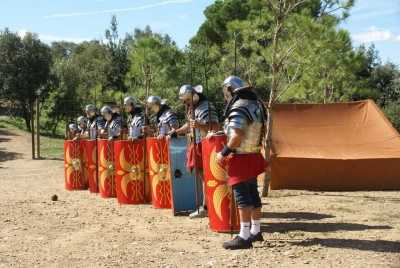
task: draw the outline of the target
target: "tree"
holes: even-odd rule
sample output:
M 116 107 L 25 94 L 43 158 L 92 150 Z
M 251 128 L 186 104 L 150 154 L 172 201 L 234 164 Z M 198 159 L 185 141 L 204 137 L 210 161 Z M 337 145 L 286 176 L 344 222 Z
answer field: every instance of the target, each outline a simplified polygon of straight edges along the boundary
M 140 85 L 145 85 L 145 96 L 147 96 L 151 93 L 156 94 L 162 97 L 167 96 L 165 90 L 170 81 L 175 80 L 180 73 L 179 62 L 182 56 L 178 48 L 174 46 L 164 43 L 157 37 L 150 37 L 146 38 L 140 38 L 132 42 L 131 43 L 131 49 L 129 54 L 129 58 L 131 65 L 129 76 L 142 81 Z M 159 87 L 154 89 L 150 92 L 152 83 L 157 83 Z
M 39 40 L 37 34 L 29 32 L 21 39 L 16 33 L 12 33 L 6 28 L 0 35 L 0 50 L 2 63 L 0 69 L 0 79 L 3 91 L 2 96 L 8 100 L 13 101 L 22 109 L 26 125 L 27 130 L 31 129 L 29 108 L 36 100 L 40 94 L 48 94 L 47 90 L 52 90 L 52 87 L 46 87 L 50 77 L 50 70 L 52 63 L 51 49 Z
M 247 0 L 216 0 L 215 3 L 209 6 L 205 9 L 204 13 L 206 20 L 200 27 L 195 37 L 190 40 L 190 44 L 203 43 L 205 40 L 211 46 L 215 44 L 222 49 L 222 45 L 226 42 L 231 38 L 229 33 L 227 27 L 228 22 L 236 20 L 246 20 L 248 15 L 251 10 Z
M 365 93 L 365 87 L 366 79 L 356 75 L 365 61 L 363 51 L 354 51 L 351 45 L 350 33 L 342 29 L 337 30 L 333 27 L 327 28 L 322 28 L 318 29 L 323 32 L 316 33 L 315 37 L 309 39 L 312 43 L 303 47 L 299 54 L 306 64 L 299 68 L 301 75 L 299 79 L 293 82 L 290 91 L 282 92 L 279 98 L 284 101 L 309 102 L 327 102 L 350 101 Z
M 111 89 L 120 92 L 122 97 L 122 93 L 126 93 L 128 88 L 125 82 L 126 75 L 130 68 L 129 63 L 127 56 L 129 47 L 127 43 L 122 41 L 119 37 L 118 32 L 118 25 L 115 14 L 111 17 L 110 29 L 106 29 L 105 33 L 106 43 L 104 43 L 102 39 L 101 42 L 105 49 L 108 53 L 108 57 L 105 59 L 106 63 L 104 67 L 104 72 L 106 78 L 102 86 L 102 90 Z
M 371 76 L 369 80 L 369 83 L 378 89 L 380 93 L 380 96 L 377 100 L 377 104 L 381 109 L 385 109 L 390 103 L 398 101 L 400 96 L 400 74 L 399 67 L 395 64 L 389 61 L 385 64 L 376 68 L 372 71 Z
M 253 51 L 257 57 L 253 58 L 269 66 L 270 91 L 267 112 L 268 117 L 267 130 L 265 141 L 266 146 L 265 153 L 265 157 L 270 165 L 270 152 L 272 140 L 272 127 L 274 106 L 279 93 L 285 92 L 290 88 L 291 84 L 299 78 L 301 74 L 303 62 L 300 52 L 307 40 L 314 38 L 313 33 L 320 32 L 324 29 L 331 29 L 333 25 L 348 17 L 348 10 L 353 6 L 354 1 L 350 0 L 342 4 L 335 0 L 313 1 L 307 2 L 304 0 L 269 0 L 260 2 L 255 0 L 250 2 L 254 9 L 258 11 L 258 15 L 253 15 L 259 19 L 241 23 L 244 45 Z M 270 178 L 269 166 L 265 173 L 263 184 L 263 190 L 262 195 L 267 197 Z M 342 16 L 332 15 L 333 11 L 337 13 L 339 9 L 343 10 Z

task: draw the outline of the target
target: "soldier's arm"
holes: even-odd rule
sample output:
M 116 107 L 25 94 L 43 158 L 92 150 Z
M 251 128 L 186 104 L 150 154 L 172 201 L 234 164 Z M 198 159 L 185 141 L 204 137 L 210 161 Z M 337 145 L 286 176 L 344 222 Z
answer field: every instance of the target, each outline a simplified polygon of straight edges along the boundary
M 173 138 L 177 138 L 179 135 L 187 132 L 189 128 L 189 124 L 187 123 L 185 124 L 180 128 L 176 130 L 170 131 L 166 137 L 168 139 Z
M 232 128 L 234 129 L 234 133 L 228 142 L 228 143 L 222 150 L 222 151 L 217 154 L 216 158 L 216 162 L 219 164 L 220 164 L 222 160 L 226 158 L 231 152 L 239 146 L 243 139 L 245 135 L 245 133 L 242 129 L 236 128 Z

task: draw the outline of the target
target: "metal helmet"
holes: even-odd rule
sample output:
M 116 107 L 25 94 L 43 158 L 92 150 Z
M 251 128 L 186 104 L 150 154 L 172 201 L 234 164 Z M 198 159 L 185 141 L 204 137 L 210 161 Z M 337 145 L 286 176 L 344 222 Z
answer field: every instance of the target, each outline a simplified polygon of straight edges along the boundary
M 159 113 L 158 112 L 163 104 L 165 104 L 166 100 L 167 99 L 162 99 L 162 100 L 158 97 L 154 95 L 150 96 L 149 96 L 146 102 L 147 106 L 152 112 L 157 113 Z
M 92 118 L 95 115 L 96 111 L 95 106 L 92 104 L 90 104 L 86 106 L 85 111 L 88 118 Z
M 69 126 L 68 126 L 70 131 L 77 130 L 77 125 L 75 124 L 69 124 Z
M 104 106 L 101 110 L 101 114 L 106 121 L 110 121 L 112 117 L 113 113 L 113 110 L 108 106 Z
M 125 112 L 130 112 L 136 108 L 140 108 L 140 105 L 138 105 L 137 101 L 134 97 L 130 96 L 129 96 L 124 99 L 124 108 Z
M 234 94 L 240 91 L 245 90 L 250 90 L 254 88 L 250 86 L 245 86 L 245 85 L 241 78 L 240 78 L 236 76 L 229 76 L 229 77 L 225 79 L 226 80 L 222 83 L 222 87 L 224 95 L 225 100 L 228 101 L 232 98 L 232 94 Z
M 84 116 L 80 116 L 79 118 L 78 116 L 77 122 L 78 126 L 83 127 L 85 127 L 87 125 L 88 119 Z
M 202 87 L 201 85 L 197 86 L 194 88 L 189 85 L 185 85 L 181 87 L 179 91 L 179 98 L 184 101 L 189 100 L 191 101 L 193 97 L 193 104 L 196 104 L 199 99 L 199 95 L 197 93 L 203 92 L 202 91 Z

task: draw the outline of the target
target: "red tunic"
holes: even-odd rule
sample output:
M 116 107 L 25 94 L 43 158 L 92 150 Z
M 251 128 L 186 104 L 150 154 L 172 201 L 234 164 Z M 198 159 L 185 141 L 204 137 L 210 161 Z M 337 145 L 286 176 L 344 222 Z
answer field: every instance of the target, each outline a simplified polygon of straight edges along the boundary
M 261 153 L 254 153 L 250 154 L 232 154 L 228 155 L 228 162 L 229 166 L 228 171 L 228 185 L 231 186 L 240 182 L 248 180 L 256 177 L 260 174 L 264 172 L 268 165 L 265 159 Z
M 202 153 L 202 143 L 200 142 L 198 143 L 196 143 L 196 147 L 197 163 L 197 168 L 203 168 Z M 193 144 L 188 151 L 187 149 L 187 167 L 191 169 L 195 168 L 194 167 L 194 155 Z

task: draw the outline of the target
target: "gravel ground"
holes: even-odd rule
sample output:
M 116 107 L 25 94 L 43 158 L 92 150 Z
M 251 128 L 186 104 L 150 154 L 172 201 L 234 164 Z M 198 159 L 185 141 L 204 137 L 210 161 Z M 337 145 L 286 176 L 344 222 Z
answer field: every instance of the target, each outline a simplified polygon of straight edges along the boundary
M 121 205 L 113 198 L 107 199 L 85 191 L 66 191 L 64 185 L 63 159 L 48 159 L 32 160 L 30 138 L 29 134 L 0 128 L 0 203 L 0 267 L 363 267 L 400 267 L 400 191 L 317 192 L 286 190 L 272 190 L 268 198 L 262 198 L 263 204 L 261 226 L 265 242 L 255 244 L 253 249 L 232 251 L 223 249 L 221 243 L 231 239 L 231 234 L 210 231 L 208 218 L 190 220 L 187 214 L 173 216 L 170 209 L 154 209 L 151 204 L 131 205 Z M 53 194 L 58 196 L 58 201 L 52 201 Z

